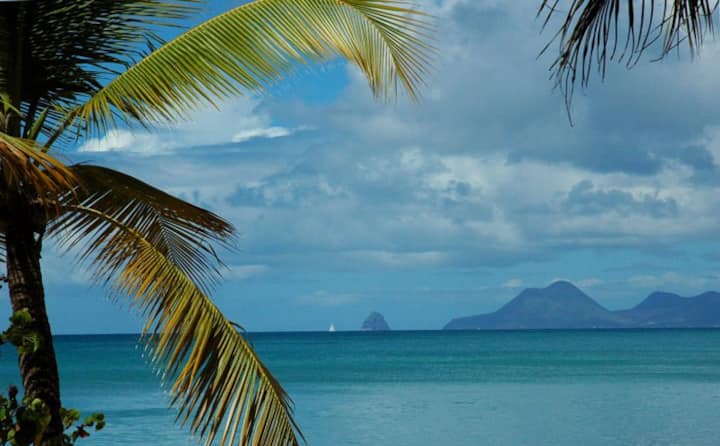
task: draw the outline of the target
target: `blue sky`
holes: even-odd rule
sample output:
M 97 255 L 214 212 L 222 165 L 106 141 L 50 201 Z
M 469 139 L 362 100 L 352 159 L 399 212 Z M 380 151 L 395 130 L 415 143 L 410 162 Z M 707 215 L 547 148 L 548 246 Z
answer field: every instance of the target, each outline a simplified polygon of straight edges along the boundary
M 338 329 L 357 329 L 371 310 L 381 311 L 394 329 L 438 329 L 453 317 L 495 310 L 525 287 L 544 286 L 556 279 L 571 280 L 611 310 L 635 305 L 654 289 L 692 295 L 719 287 L 720 179 L 720 45 L 711 41 L 696 61 L 674 56 L 660 63 L 650 63 L 651 53 L 632 71 L 612 65 L 606 83 L 597 80 L 576 96 L 573 109 L 574 127 L 569 125 L 562 99 L 548 78 L 549 57 L 536 57 L 548 39 L 535 15 L 538 1 L 446 0 L 422 7 L 437 16 L 439 55 L 421 103 L 376 104 L 359 72 L 340 61 L 296 75 L 264 97 L 238 99 L 195 115 L 193 121 L 153 132 L 120 130 L 82 143 L 70 157 L 119 169 L 229 218 L 240 230 L 239 252 L 222 255 L 229 267 L 224 283 L 213 296 L 228 316 L 250 330 L 325 330 L 333 322 Z M 68 258 L 49 251 L 43 258 L 50 316 L 57 333 L 134 332 L 141 325 L 124 304 L 108 302 L 100 288 L 89 286 L 86 274 Z M 216 2 L 212 10 L 222 10 L 238 2 Z

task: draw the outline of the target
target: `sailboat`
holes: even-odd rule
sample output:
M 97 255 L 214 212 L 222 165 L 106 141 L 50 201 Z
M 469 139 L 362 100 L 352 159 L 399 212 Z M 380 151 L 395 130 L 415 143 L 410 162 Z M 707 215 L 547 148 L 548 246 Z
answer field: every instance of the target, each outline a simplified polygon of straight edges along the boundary
M 331 322 L 331 325 L 329 327 L 328 332 L 335 332 L 336 330 L 335 326 Z

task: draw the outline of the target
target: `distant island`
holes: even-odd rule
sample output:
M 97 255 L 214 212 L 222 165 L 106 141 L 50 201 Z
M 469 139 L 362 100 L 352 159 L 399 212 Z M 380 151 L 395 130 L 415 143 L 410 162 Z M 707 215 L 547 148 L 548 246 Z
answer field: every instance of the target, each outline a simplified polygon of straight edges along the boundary
M 361 327 L 361 330 L 366 331 L 387 331 L 391 330 L 389 326 L 383 316 L 383 315 L 377 312 L 371 312 L 368 316 L 364 321 Z
M 558 281 L 545 288 L 527 288 L 496 312 L 452 319 L 443 329 L 450 330 L 477 329 L 569 329 L 610 328 L 693 328 L 720 327 L 720 292 L 707 292 L 694 297 L 682 297 L 676 294 L 661 292 L 654 292 L 638 305 L 628 310 L 610 311 L 602 306 L 574 285 L 566 281 Z

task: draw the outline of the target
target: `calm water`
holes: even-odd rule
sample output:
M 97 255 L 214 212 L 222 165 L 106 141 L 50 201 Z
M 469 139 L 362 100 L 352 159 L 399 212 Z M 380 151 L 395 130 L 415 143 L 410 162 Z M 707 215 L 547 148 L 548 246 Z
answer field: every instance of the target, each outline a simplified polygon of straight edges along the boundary
M 631 445 L 717 445 L 720 441 L 720 330 L 666 330 L 658 331 L 460 332 L 326 333 L 252 334 L 253 344 L 293 396 L 299 421 L 311 446 L 363 445 L 550 445 L 554 446 Z M 87 412 L 98 410 L 106 412 L 108 428 L 82 443 L 88 446 L 139 444 L 170 445 L 197 445 L 174 425 L 157 377 L 145 366 L 133 336 L 76 336 L 57 339 L 65 405 Z M 19 382 L 12 353 L 4 349 L 0 366 L 0 383 Z

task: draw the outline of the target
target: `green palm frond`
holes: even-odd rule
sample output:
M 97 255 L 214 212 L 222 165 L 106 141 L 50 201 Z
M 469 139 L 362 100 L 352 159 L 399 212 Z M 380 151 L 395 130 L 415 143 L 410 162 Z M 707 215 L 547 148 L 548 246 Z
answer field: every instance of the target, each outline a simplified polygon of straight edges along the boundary
M 206 292 L 221 277 L 218 268 L 221 264 L 212 245 L 219 244 L 229 248 L 234 238 L 234 229 L 232 225 L 217 215 L 195 206 L 153 187 L 133 177 L 108 168 L 91 165 L 75 165 L 68 168 L 74 173 L 80 185 L 68 199 L 73 203 L 78 203 L 102 213 L 138 232 L 157 249 L 184 272 Z M 93 232 L 98 221 L 88 220 L 86 215 L 69 213 L 61 216 L 50 228 L 54 230 L 66 226 L 79 228 L 86 223 L 90 226 L 86 229 Z M 101 245 L 108 242 L 110 234 L 105 234 L 96 240 Z M 107 256 L 112 257 L 113 253 L 108 251 Z M 109 260 L 102 257 L 102 262 Z
M 554 42 L 559 42 L 559 54 L 551 66 L 552 75 L 568 100 L 572 97 L 574 86 L 578 82 L 585 88 L 596 68 L 602 78 L 605 74 L 607 62 L 614 59 L 624 60 L 629 67 L 637 63 L 639 57 L 649 48 L 661 40 L 660 59 L 684 43 L 694 55 L 703 42 L 706 33 L 712 33 L 714 29 L 714 16 L 718 4 L 716 0 L 565 0 L 542 0 L 538 16 L 544 15 L 544 26 L 548 25 L 554 16 L 566 10 L 560 27 L 544 51 Z
M 51 155 L 42 151 L 35 141 L 18 138 L 0 132 L 0 173 L 1 183 L 6 190 L 21 194 L 31 201 L 35 201 L 44 206 L 54 206 L 58 195 L 74 189 L 77 184 L 77 180 L 72 172 L 60 161 Z
M 81 107 L 74 111 L 71 118 L 79 120 L 80 124 L 104 131 L 111 127 L 117 115 L 147 123 L 161 122 L 184 117 L 189 112 L 216 99 L 265 89 L 301 65 L 342 56 L 358 66 L 365 74 L 374 93 L 381 97 L 389 97 L 396 93 L 398 83 L 403 85 L 411 97 L 416 97 L 428 64 L 428 55 L 432 50 L 425 41 L 429 30 L 426 16 L 405 6 L 404 2 L 396 0 L 258 0 L 233 9 L 189 30 L 156 50 L 110 82 Z
M 85 247 L 81 257 L 95 257 L 96 273 L 110 283 L 114 292 L 128 295 L 146 317 L 144 335 L 157 365 L 165 364 L 164 378 L 172 381 L 172 402 L 179 410 L 178 419 L 183 426 L 187 425 L 209 445 L 219 438 L 219 445 L 297 445 L 300 434 L 292 415 L 291 401 L 280 385 L 261 362 L 246 340 L 226 318 L 185 271 L 141 233 L 120 221 L 93 208 L 72 204 L 67 206 L 71 218 L 62 220 L 55 229 L 65 234 L 65 242 Z

